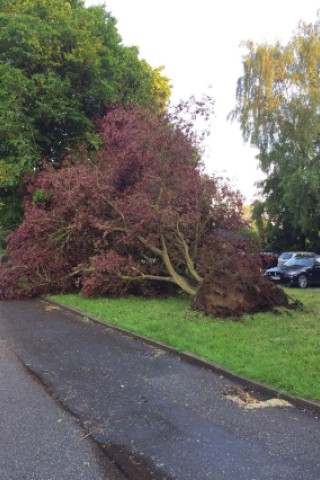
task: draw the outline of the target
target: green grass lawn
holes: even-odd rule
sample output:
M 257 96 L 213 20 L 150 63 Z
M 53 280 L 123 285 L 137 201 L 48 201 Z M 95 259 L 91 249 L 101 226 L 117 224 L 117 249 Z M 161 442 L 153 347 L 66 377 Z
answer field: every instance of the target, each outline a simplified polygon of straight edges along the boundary
M 121 299 L 87 299 L 77 295 L 56 295 L 49 298 L 80 310 L 85 313 L 110 323 L 154 339 L 159 340 L 174 347 L 179 351 L 187 351 L 226 367 L 233 372 L 254 380 L 262 381 L 294 395 L 320 401 L 320 289 L 308 289 L 304 290 L 290 289 L 287 293 L 305 303 L 302 310 L 260 314 L 245 316 L 243 323 L 209 318 L 190 310 L 188 299 L 173 297 L 165 299 L 147 299 L 132 297 Z

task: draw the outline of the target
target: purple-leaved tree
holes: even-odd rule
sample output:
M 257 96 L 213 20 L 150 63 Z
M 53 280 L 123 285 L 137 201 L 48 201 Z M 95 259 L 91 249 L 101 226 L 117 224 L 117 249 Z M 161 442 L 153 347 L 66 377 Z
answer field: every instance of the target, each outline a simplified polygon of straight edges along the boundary
M 194 307 L 214 315 L 205 299 L 210 295 L 207 279 L 215 292 L 221 290 L 221 285 L 215 287 L 215 278 L 237 278 L 237 284 L 255 289 L 256 297 L 274 299 L 274 291 L 284 304 L 287 298 L 271 285 L 261 281 L 257 248 L 240 233 L 244 225 L 241 213 L 242 197 L 219 178 L 211 178 L 203 173 L 195 138 L 188 133 L 189 124 L 178 122 L 169 113 L 135 107 L 124 107 L 119 105 L 106 110 L 104 117 L 96 122 L 102 138 L 102 147 L 92 160 L 83 155 L 66 159 L 62 168 L 58 170 L 47 167 L 39 174 L 26 176 L 25 214 L 24 221 L 8 240 L 8 251 L 13 265 L 0 269 L 0 294 L 3 299 L 61 291 L 67 292 L 77 289 L 87 296 L 109 295 L 118 296 L 130 293 L 144 295 L 181 290 L 195 299 Z M 220 297 L 228 299 L 227 291 L 232 282 L 227 281 Z M 258 307 L 242 308 L 238 312 L 255 311 Z M 223 316 L 223 308 L 217 312 Z M 271 308 L 269 303 L 264 309 Z

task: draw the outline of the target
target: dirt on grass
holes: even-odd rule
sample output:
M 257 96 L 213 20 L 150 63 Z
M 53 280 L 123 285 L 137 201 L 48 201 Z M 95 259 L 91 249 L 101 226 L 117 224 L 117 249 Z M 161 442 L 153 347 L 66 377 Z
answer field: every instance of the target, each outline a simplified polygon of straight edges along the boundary
M 205 277 L 197 295 L 192 303 L 192 308 L 215 318 L 231 318 L 240 320 L 245 313 L 251 314 L 259 312 L 273 311 L 277 307 L 295 308 L 298 306 L 296 302 L 292 303 L 289 298 L 283 290 L 274 284 L 267 278 L 262 276 L 250 278 L 247 274 L 238 273 L 232 274 L 224 272 L 215 272 Z

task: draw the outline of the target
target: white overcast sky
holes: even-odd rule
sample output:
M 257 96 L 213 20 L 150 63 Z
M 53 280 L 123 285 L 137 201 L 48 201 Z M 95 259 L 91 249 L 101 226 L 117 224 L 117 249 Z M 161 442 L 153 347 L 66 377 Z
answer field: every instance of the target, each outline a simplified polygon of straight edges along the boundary
M 172 100 L 186 99 L 193 94 L 199 97 L 208 91 L 215 99 L 215 116 L 211 128 L 211 134 L 206 153 L 204 158 L 207 172 L 222 175 L 229 178 L 234 186 L 242 192 L 247 202 L 251 202 L 256 192 L 255 183 L 262 176 L 258 168 L 255 149 L 243 143 L 238 123 L 231 123 L 225 119 L 235 105 L 235 93 L 237 80 L 242 73 L 242 56 L 245 50 L 239 46 L 241 42 L 250 39 L 257 42 L 266 41 L 272 43 L 276 40 L 286 43 L 301 20 L 313 23 L 317 17 L 317 12 L 320 7 L 318 0 L 295 1 L 291 0 L 241 0 L 224 0 L 220 2 L 212 0 L 107 0 L 103 2 L 96 0 L 85 0 L 86 6 L 104 3 L 106 10 L 112 13 L 117 20 L 117 27 L 125 45 L 139 46 L 140 56 L 154 68 L 161 65 L 165 67 L 164 74 L 170 78 L 173 88 Z

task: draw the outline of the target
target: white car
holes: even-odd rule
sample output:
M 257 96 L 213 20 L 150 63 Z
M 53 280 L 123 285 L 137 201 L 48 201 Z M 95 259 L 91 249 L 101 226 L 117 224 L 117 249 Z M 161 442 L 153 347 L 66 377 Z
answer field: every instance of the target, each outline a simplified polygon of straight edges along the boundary
M 289 260 L 297 256 L 302 257 L 313 257 L 317 255 L 316 253 L 312 252 L 284 252 L 279 255 L 277 264 L 277 268 L 281 267 L 283 265 Z

